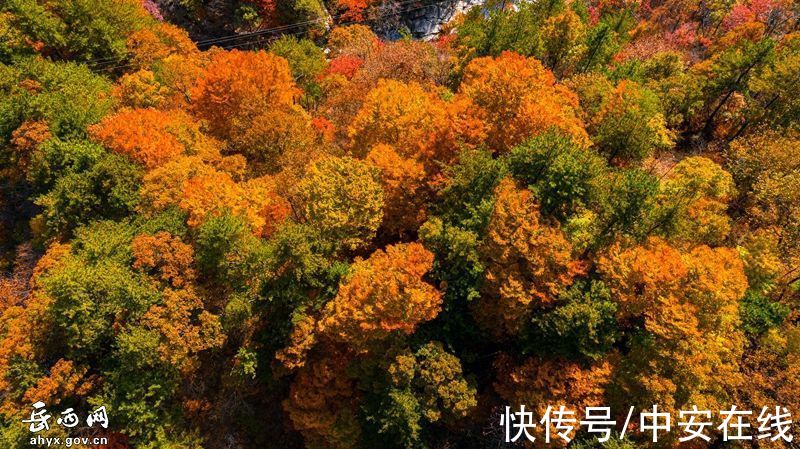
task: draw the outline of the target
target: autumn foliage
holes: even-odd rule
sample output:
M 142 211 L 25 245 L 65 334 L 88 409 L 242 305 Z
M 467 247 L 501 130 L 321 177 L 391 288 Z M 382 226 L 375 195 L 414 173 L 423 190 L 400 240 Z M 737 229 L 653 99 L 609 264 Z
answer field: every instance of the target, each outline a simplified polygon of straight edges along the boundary
M 336 297 L 325 307 L 319 327 L 321 332 L 335 340 L 343 341 L 358 347 L 371 341 L 385 338 L 395 332 L 410 334 L 418 324 L 435 318 L 441 307 L 441 293 L 421 278 L 431 269 L 434 256 L 421 245 L 415 243 L 394 245 L 376 253 L 366 260 L 356 262 L 348 276 L 342 284 Z
M 218 52 L 211 56 L 207 66 L 190 93 L 192 110 L 202 119 L 206 121 L 210 132 L 220 138 L 229 139 L 248 128 L 251 120 L 264 111 L 291 106 L 299 93 L 289 70 L 288 64 L 284 59 L 265 52 L 244 52 L 235 50 L 230 52 Z
M 194 120 L 184 113 L 175 111 L 163 111 L 148 108 L 125 110 L 104 120 L 90 129 L 93 138 L 111 150 L 124 155 L 152 169 L 161 165 L 182 155 L 195 155 L 208 160 L 219 157 L 219 144 L 213 139 L 203 135 Z
M 588 143 L 588 137 L 578 114 L 578 99 L 569 89 L 557 83 L 554 75 L 535 59 L 527 58 L 507 51 L 496 58 L 487 57 L 473 59 L 466 68 L 460 92 L 472 100 L 479 109 L 489 127 L 487 139 L 487 143 L 494 151 L 505 152 L 531 135 L 542 133 L 554 127 L 582 142 Z
M 427 449 L 504 447 L 500 417 L 524 404 L 537 424 L 521 447 L 597 448 L 604 444 L 577 422 L 567 443 L 555 424 L 540 421 L 548 407 L 567 407 L 580 422 L 589 407 L 610 407 L 616 426 L 607 447 L 633 449 L 730 447 L 717 417 L 732 405 L 754 413 L 778 405 L 800 414 L 800 11 L 788 0 L 561 0 L 481 3 L 441 24 L 428 18 L 450 14 L 447 6 L 391 0 L 279 1 L 10 0 L 0 3 L 0 448 L 32 447 L 27 422 L 33 402 L 43 401 L 51 417 L 43 438 L 108 437 L 112 449 L 274 448 L 297 449 Z M 714 413 L 705 439 L 682 443 L 679 411 L 694 407 Z M 81 415 L 102 405 L 109 410 L 109 428 L 64 427 L 55 422 L 68 407 Z M 654 405 L 672 414 L 672 428 L 652 440 L 637 418 Z M 795 443 L 756 437 L 741 447 L 787 448 Z
M 506 334 L 514 335 L 518 332 L 524 321 L 535 309 L 552 304 L 581 271 L 581 263 L 573 259 L 571 246 L 561 230 L 541 222 L 533 197 L 529 191 L 518 189 L 511 180 L 503 180 L 497 188 L 494 210 L 490 219 L 481 253 L 487 268 L 484 284 L 484 295 L 477 304 L 475 312 L 480 323 L 499 336 Z

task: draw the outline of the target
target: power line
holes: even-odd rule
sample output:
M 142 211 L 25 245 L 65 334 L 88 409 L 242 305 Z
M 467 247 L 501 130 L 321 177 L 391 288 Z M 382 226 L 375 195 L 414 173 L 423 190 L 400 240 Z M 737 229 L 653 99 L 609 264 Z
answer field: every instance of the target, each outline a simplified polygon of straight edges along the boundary
M 289 30 L 300 28 L 314 23 L 334 21 L 345 16 L 348 13 L 343 13 L 331 16 L 327 16 L 295 23 L 263 29 L 248 33 L 242 33 L 194 42 L 198 46 L 212 46 L 220 43 L 265 36 L 278 33 L 282 35 L 296 35 L 305 31 L 305 29 L 293 32 L 286 32 Z M 124 54 L 116 56 L 96 59 L 84 62 L 90 69 L 106 71 L 127 67 L 133 64 L 127 64 L 110 67 L 101 67 L 104 65 L 117 63 L 122 61 L 131 53 L 127 51 Z M 452 0 L 439 0 L 434 2 L 410 8 L 401 8 L 396 11 L 386 11 L 379 15 L 379 18 L 392 13 L 400 14 L 429 7 L 440 3 L 444 3 Z M 255 41 L 248 41 L 232 45 L 223 45 L 222 48 L 228 49 L 240 47 L 250 44 L 263 42 L 263 38 Z M 404 0 L 395 4 L 397 7 L 420 2 L 420 0 Z M 351 25 L 359 22 L 355 20 L 338 24 L 339 25 Z

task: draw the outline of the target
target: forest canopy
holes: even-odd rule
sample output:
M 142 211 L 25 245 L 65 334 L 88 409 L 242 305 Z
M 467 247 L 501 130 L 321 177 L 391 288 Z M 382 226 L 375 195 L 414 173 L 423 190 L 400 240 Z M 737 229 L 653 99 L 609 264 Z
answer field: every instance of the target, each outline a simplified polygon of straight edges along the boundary
M 184 21 L 211 21 L 216 3 L 234 12 L 225 28 L 238 34 L 198 40 L 149 0 L 7 0 L 0 3 L 0 448 L 29 448 L 31 405 L 41 400 L 53 416 L 46 437 L 105 436 L 111 448 L 443 449 L 505 447 L 500 419 L 505 407 L 526 406 L 540 417 L 549 406 L 568 406 L 581 417 L 588 407 L 608 406 L 621 424 L 630 407 L 678 410 L 785 407 L 800 418 L 800 5 L 788 0 L 557 0 L 486 2 L 453 17 L 432 39 L 418 40 L 386 18 L 386 11 L 411 7 L 395 0 L 255 0 L 179 2 Z M 716 416 L 707 439 L 680 444 L 677 427 L 656 442 L 635 430 L 606 444 L 615 448 L 727 447 Z M 102 406 L 108 411 L 109 427 L 70 429 L 54 424 L 62 410 L 90 411 Z M 568 448 L 601 447 L 595 436 L 577 428 Z M 797 443 L 764 439 L 752 448 L 796 447 Z M 532 430 L 538 441 L 525 447 L 544 447 L 545 424 Z

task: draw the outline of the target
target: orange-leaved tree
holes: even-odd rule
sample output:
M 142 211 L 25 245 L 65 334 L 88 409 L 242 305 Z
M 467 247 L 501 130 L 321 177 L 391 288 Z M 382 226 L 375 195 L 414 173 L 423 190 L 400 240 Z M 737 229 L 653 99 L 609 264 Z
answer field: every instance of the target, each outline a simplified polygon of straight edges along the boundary
M 496 201 L 480 252 L 487 268 L 481 298 L 475 303 L 473 311 L 479 323 L 496 338 L 517 334 L 534 308 L 551 305 L 582 271 L 582 264 L 572 258 L 572 246 L 559 228 L 543 222 L 531 190 L 517 188 L 512 180 L 505 178 L 495 190 Z
M 739 362 L 745 341 L 739 327 L 739 302 L 748 286 L 742 262 L 737 252 L 728 248 L 712 249 L 703 245 L 685 253 L 672 248 L 659 238 L 651 238 L 644 245 L 626 249 L 617 244 L 598 262 L 598 269 L 611 290 L 613 296 L 620 304 L 618 319 L 629 329 L 644 324 L 632 342 L 630 351 L 621 362 L 628 368 L 619 372 L 614 384 L 616 400 L 636 405 L 660 404 L 667 409 L 675 409 L 690 404 L 706 409 L 717 409 L 736 401 L 732 391 L 742 383 Z
M 288 398 L 283 402 L 283 407 L 287 412 L 294 428 L 303 435 L 307 449 L 348 449 L 356 447 L 361 430 L 357 417 L 359 401 L 354 380 L 346 373 L 351 356 L 334 348 L 325 352 L 326 356 L 312 361 L 300 369 L 289 390 Z
M 406 157 L 414 157 L 418 155 L 432 153 L 437 140 L 445 131 L 449 125 L 444 102 L 417 83 L 405 83 L 393 80 L 380 80 L 375 88 L 368 93 L 360 110 L 350 125 L 349 133 L 354 154 L 363 156 L 376 144 L 392 144 L 400 154 Z
M 425 179 L 425 171 L 423 165 L 413 159 L 400 157 L 391 145 L 380 144 L 375 146 L 367 156 L 367 161 L 379 169 L 381 182 L 384 194 L 383 227 L 387 232 L 397 235 L 407 231 L 415 231 L 425 219 L 424 203 L 426 198 Z
M 441 310 L 442 294 L 422 278 L 432 267 L 434 256 L 419 243 L 390 245 L 385 250 L 378 250 L 365 260 L 359 260 L 354 263 L 348 276 L 342 283 L 335 298 L 325 306 L 319 326 L 321 332 L 332 339 L 360 348 L 371 341 L 383 339 L 396 332 L 411 334 L 420 323 L 432 320 Z
M 153 235 L 141 234 L 135 237 L 131 244 L 132 253 L 134 258 L 133 268 L 148 271 L 167 284 L 177 288 L 181 288 L 194 281 L 196 275 L 192 265 L 194 261 L 194 252 L 191 246 L 183 242 L 180 238 L 165 231 L 161 231 Z
M 143 28 L 134 32 L 128 37 L 126 45 L 134 65 L 141 68 L 146 68 L 157 61 L 165 59 L 172 55 L 180 55 L 184 57 L 196 56 L 199 51 L 185 30 L 171 24 L 163 22 L 155 26 Z
M 213 53 L 207 66 L 190 92 L 191 110 L 200 118 L 205 120 L 211 133 L 217 137 L 228 140 L 248 129 L 252 120 L 259 115 L 268 110 L 292 107 L 300 92 L 295 83 L 287 61 L 281 57 L 261 51 L 251 52 L 233 51 L 217 51 Z
M 461 147 L 478 145 L 485 137 L 485 126 L 474 111 L 474 106 L 467 98 L 461 97 L 445 102 L 434 92 L 430 92 L 415 82 L 406 83 L 394 80 L 379 80 L 376 87 L 369 91 L 361 107 L 348 128 L 351 149 L 355 155 L 363 156 L 378 144 L 392 145 L 400 156 L 407 158 L 416 158 L 425 165 L 429 172 L 437 171 L 440 163 L 452 163 Z
M 497 373 L 494 389 L 503 399 L 506 404 L 510 404 L 515 411 L 522 405 L 530 408 L 538 420 L 545 417 L 548 405 L 556 409 L 563 405 L 568 410 L 574 411 L 576 417 L 584 416 L 586 407 L 597 407 L 605 405 L 605 391 L 612 378 L 613 362 L 615 357 L 586 366 L 578 362 L 559 359 L 551 359 L 528 358 L 521 365 L 516 365 L 511 357 L 502 353 L 495 362 Z M 566 441 L 554 435 L 563 429 L 557 430 L 553 422 L 549 422 L 549 429 L 543 424 L 536 426 L 530 433 L 536 438 L 532 445 L 525 447 L 539 447 L 566 446 Z M 550 442 L 546 444 L 545 435 L 548 431 L 551 436 Z
M 563 85 L 557 84 L 554 75 L 537 60 L 509 52 L 504 52 L 497 58 L 488 57 L 476 58 L 467 65 L 459 92 L 468 97 L 480 108 L 489 129 L 487 142 L 491 149 L 498 152 L 505 152 L 527 138 L 555 128 L 573 137 L 578 143 L 587 144 L 589 140 L 582 121 L 579 117 L 579 105 L 577 96 Z
M 254 234 L 260 236 L 268 236 L 274 231 L 277 224 L 288 217 L 290 210 L 289 205 L 276 191 L 273 179 L 266 177 L 256 178 L 240 183 L 235 182 L 229 173 L 219 171 L 212 171 L 188 179 L 183 186 L 179 207 L 189 213 L 188 224 L 193 227 L 199 226 L 210 216 L 220 216 L 226 211 L 243 216 L 250 225 Z
M 180 111 L 165 111 L 149 108 L 138 109 L 123 110 L 105 118 L 99 123 L 90 127 L 89 132 L 94 139 L 112 151 L 127 156 L 150 169 L 157 167 L 182 155 L 196 155 L 206 160 L 220 159 L 219 150 L 221 145 L 218 141 L 203 134 L 195 121 L 188 115 Z
M 219 317 L 205 310 L 201 299 L 192 287 L 178 290 L 165 289 L 163 293 L 163 304 L 152 305 L 142 318 L 142 324 L 144 328 L 155 332 L 159 338 L 157 349 L 159 358 L 185 373 L 192 373 L 197 368 L 198 362 L 196 354 L 201 351 L 221 346 L 225 339 Z

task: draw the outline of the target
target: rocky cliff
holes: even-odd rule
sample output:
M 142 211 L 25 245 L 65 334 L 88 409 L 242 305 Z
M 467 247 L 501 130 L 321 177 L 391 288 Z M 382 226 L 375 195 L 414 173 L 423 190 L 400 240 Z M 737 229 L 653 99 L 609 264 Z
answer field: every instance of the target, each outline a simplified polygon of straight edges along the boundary
M 382 18 L 379 23 L 373 24 L 375 31 L 384 38 L 396 38 L 400 36 L 399 27 L 406 27 L 415 39 L 430 39 L 436 36 L 444 25 L 458 13 L 465 12 L 474 6 L 483 4 L 485 0 L 422 0 L 418 3 L 403 3 L 403 8 L 387 6 L 388 14 L 379 14 Z M 148 4 L 157 6 L 153 14 L 178 25 L 188 31 L 193 39 L 197 41 L 235 34 L 242 31 L 235 29 L 235 0 L 208 0 L 202 3 L 202 7 L 191 9 L 186 6 L 188 2 L 179 0 L 146 0 Z
M 406 13 L 403 18 L 403 22 L 407 28 L 411 31 L 413 37 L 427 40 L 435 37 L 440 31 L 442 26 L 448 22 L 459 13 L 464 13 L 473 7 L 484 3 L 484 0 L 447 0 L 443 1 L 434 2 L 424 7 L 417 9 L 413 9 Z

